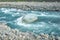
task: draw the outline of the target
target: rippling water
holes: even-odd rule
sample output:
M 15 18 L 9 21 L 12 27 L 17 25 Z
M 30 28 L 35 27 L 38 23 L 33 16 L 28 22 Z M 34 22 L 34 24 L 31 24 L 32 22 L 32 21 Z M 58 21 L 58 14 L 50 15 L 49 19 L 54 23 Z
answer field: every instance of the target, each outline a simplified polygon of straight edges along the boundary
M 25 11 L 20 9 L 10 8 L 0 8 L 0 22 L 1 22 L 7 23 L 7 25 L 14 29 L 16 28 L 24 32 L 33 32 L 37 34 L 44 33 L 52 34 L 56 35 L 60 35 L 60 12 L 58 11 L 59 12 L 55 11 Z M 38 20 L 36 22 L 28 24 L 22 23 L 21 20 L 22 16 L 27 15 L 28 14 L 33 14 L 37 16 L 38 18 Z

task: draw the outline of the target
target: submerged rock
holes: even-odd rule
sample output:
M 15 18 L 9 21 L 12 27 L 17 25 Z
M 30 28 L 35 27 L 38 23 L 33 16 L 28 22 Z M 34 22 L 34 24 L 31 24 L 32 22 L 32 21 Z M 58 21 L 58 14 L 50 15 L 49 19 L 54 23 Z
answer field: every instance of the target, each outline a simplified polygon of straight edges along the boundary
M 24 23 L 30 23 L 34 22 L 39 18 L 34 14 L 28 14 L 24 16 L 23 19 L 22 19 Z

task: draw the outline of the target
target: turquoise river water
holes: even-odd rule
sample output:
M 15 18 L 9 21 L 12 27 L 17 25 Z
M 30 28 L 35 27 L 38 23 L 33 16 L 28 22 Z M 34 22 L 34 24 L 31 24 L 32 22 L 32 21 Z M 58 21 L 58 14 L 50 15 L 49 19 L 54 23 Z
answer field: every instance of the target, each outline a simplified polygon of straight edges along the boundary
M 44 33 L 58 35 L 60 35 L 60 12 L 58 11 L 27 11 L 19 9 L 11 8 L 0 8 L 0 22 L 8 23 L 7 24 L 7 25 L 14 29 L 17 29 L 24 32 L 32 32 L 37 34 Z M 38 18 L 38 20 L 32 23 L 27 24 L 21 23 L 21 17 L 25 15 L 27 15 L 28 14 L 33 14 L 37 16 Z

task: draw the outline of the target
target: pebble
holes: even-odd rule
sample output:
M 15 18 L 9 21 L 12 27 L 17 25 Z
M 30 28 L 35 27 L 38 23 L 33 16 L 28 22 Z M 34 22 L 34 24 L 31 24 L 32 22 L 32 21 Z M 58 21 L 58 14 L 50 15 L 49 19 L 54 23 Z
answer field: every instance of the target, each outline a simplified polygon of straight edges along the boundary
M 1 28 L 0 33 L 0 40 L 60 40 L 60 36 L 57 36 L 57 37 L 53 35 L 49 35 L 44 33 L 42 33 L 39 35 L 36 34 L 36 35 L 32 33 L 28 32 L 22 32 L 17 29 L 12 29 L 10 28 L 6 25 L 4 25 L 4 26 L 1 24 L 0 28 Z M 1 26 L 3 26 L 2 28 Z M 5 28 L 5 29 L 4 30 L 4 28 Z M 2 31 L 1 32 L 1 30 L 2 30 Z

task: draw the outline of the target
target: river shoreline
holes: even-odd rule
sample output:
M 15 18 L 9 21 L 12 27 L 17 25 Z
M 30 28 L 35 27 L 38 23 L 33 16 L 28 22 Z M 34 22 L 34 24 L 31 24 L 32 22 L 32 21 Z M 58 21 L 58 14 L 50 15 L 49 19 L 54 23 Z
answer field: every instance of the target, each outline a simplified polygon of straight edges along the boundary
M 33 34 L 35 33 L 26 32 L 22 32 L 17 29 L 11 29 L 10 27 L 3 23 L 0 23 L 0 40 L 60 40 L 60 37 L 58 36 L 50 35 L 42 33 L 39 35 Z
M 42 10 L 55 11 L 60 11 L 60 2 L 0 2 L 0 8 L 16 8 L 24 10 L 35 10 L 39 11 Z
M 13 29 L 6 25 L 8 24 L 4 23 L 0 23 L 0 40 L 60 40 L 60 36 L 51 34 L 51 35 L 43 33 L 42 33 L 38 35 L 35 34 L 30 32 L 24 32 L 20 31 L 17 29 Z M 60 2 L 0 2 L 0 8 L 16 8 L 24 10 L 45 10 L 52 11 L 50 10 L 55 11 L 60 11 L 60 4 L 59 6 Z

